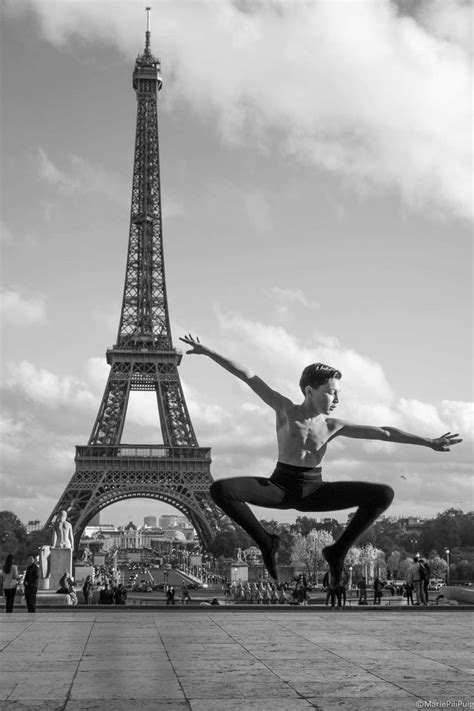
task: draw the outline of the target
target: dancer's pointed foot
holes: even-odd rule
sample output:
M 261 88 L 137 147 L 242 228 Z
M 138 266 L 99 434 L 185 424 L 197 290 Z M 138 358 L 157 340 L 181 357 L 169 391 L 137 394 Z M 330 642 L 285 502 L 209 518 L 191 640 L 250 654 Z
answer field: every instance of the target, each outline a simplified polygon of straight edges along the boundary
M 328 546 L 322 549 L 322 554 L 329 566 L 329 575 L 328 586 L 331 591 L 335 591 L 341 585 L 342 579 L 345 556 L 336 553 L 333 546 Z
M 278 572 L 276 562 L 276 555 L 278 551 L 280 544 L 280 537 L 275 534 L 270 534 L 269 546 L 266 548 L 261 548 L 263 560 L 265 566 L 269 574 L 274 580 L 278 580 Z

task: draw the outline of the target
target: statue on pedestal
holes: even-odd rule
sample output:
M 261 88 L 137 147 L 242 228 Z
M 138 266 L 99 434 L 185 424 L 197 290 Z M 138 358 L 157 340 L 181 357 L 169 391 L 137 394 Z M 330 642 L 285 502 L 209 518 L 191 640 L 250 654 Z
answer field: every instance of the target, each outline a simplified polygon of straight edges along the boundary
M 61 510 L 54 523 L 52 545 L 53 548 L 74 549 L 74 541 L 72 529 L 72 525 L 67 520 L 67 513 L 65 510 Z
M 43 545 L 40 550 L 40 571 L 42 580 L 49 578 L 50 574 L 50 557 L 51 547 L 47 545 Z
M 92 565 L 93 558 L 92 557 L 92 553 L 88 546 L 86 546 L 83 552 L 82 557 L 80 562 L 85 565 Z

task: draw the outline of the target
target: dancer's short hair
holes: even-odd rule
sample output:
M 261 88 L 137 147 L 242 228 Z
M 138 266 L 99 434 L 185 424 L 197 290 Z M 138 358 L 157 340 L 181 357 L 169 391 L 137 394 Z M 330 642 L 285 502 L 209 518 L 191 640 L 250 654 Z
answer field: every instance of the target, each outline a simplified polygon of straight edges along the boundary
M 302 373 L 299 383 L 300 388 L 303 394 L 305 394 L 305 386 L 317 387 L 316 388 L 334 378 L 339 379 L 343 378 L 341 372 L 331 366 L 321 363 L 314 363 L 305 367 Z

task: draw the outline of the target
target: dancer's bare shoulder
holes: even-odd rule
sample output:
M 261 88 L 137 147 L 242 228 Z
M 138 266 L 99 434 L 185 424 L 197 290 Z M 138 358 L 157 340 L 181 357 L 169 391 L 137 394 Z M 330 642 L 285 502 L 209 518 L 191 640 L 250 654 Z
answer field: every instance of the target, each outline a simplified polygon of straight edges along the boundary
M 253 391 L 258 396 L 268 405 L 278 412 L 283 412 L 290 411 L 295 406 L 290 399 L 271 387 L 257 375 L 253 375 L 247 379 L 247 383 Z

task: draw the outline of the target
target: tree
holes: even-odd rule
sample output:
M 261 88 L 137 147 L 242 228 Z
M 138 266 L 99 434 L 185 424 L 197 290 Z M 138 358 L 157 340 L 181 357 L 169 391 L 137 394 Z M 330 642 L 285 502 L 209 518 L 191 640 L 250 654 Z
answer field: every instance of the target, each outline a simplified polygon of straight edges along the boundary
M 429 558 L 430 572 L 430 576 L 435 578 L 439 578 L 446 579 L 447 575 L 447 562 L 443 559 L 436 555 L 436 556 Z
M 12 553 L 18 561 L 24 557 L 24 548 L 27 541 L 27 534 L 25 526 L 13 512 L 5 510 L 0 512 L 0 531 L 1 553 L 2 561 L 6 554 Z
M 399 567 L 402 558 L 401 554 L 398 550 L 394 550 L 388 558 L 387 563 L 389 577 L 392 579 L 398 578 Z
M 374 570 L 376 562 L 380 568 L 382 562 L 385 563 L 385 555 L 382 550 L 377 548 L 370 543 L 369 543 L 361 547 L 360 562 L 364 568 L 364 576 L 367 581 L 373 580 L 375 571 Z
M 413 558 L 409 557 L 405 557 L 400 563 L 399 568 L 399 573 L 401 577 L 405 580 L 407 580 L 408 574 L 409 569 L 413 563 Z
M 217 558 L 222 556 L 226 558 L 234 558 L 236 549 L 240 548 L 243 550 L 248 548 L 254 544 L 253 540 L 240 527 L 234 529 L 230 529 L 217 533 L 211 547 L 212 554 Z
M 322 530 L 312 529 L 306 537 L 299 534 L 294 535 L 294 540 L 292 554 L 292 563 L 297 564 L 303 564 L 309 576 L 314 577 L 317 583 L 319 569 L 325 564 L 325 560 L 322 555 L 323 548 L 333 543 L 335 539 L 326 531 Z

